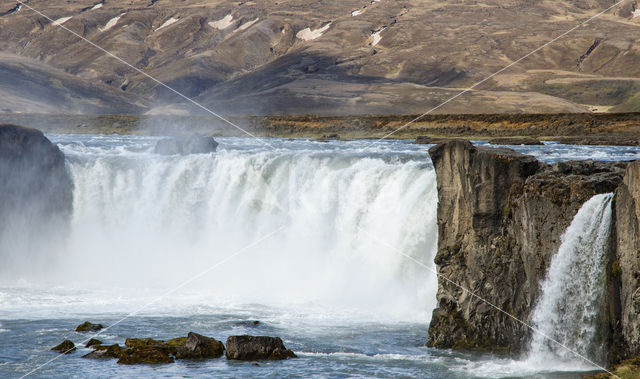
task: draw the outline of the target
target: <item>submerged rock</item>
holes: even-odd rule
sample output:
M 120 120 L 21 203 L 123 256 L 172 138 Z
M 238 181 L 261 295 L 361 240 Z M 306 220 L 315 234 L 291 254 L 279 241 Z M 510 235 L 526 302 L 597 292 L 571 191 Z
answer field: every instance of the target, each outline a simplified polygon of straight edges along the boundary
M 212 137 L 196 136 L 190 136 L 186 137 L 169 138 L 158 141 L 155 147 L 155 153 L 163 155 L 178 155 L 199 154 L 203 154 L 215 152 L 217 149 L 218 144 Z
M 244 335 L 242 336 L 231 336 L 227 339 L 226 346 L 226 358 L 230 360 L 282 360 L 297 357 L 293 352 L 285 347 L 282 340 L 278 337 L 256 336 Z
M 500 137 L 502 138 L 497 138 L 489 140 L 489 144 L 496 145 L 545 145 L 540 141 L 531 137 Z
M 222 356 L 225 349 L 223 343 L 212 338 L 206 337 L 196 333 L 190 332 L 184 345 L 176 348 L 175 353 L 175 357 L 178 359 L 203 359 L 218 358 Z
M 104 328 L 105 327 L 101 324 L 94 324 L 88 321 L 85 322 L 77 326 L 75 330 L 76 332 L 97 331 L 98 331 Z
M 53 351 L 56 351 L 62 354 L 68 354 L 76 350 L 75 344 L 71 341 L 70 340 L 66 340 L 64 341 L 58 345 L 50 349 Z

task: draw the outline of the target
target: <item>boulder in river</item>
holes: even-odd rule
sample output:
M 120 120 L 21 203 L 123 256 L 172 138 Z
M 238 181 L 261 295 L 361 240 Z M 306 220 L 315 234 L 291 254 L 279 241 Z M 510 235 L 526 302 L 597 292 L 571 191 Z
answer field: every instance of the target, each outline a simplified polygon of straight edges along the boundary
M 77 326 L 75 330 L 76 332 L 97 331 L 98 331 L 104 328 L 105 327 L 101 324 L 94 324 L 88 321 L 85 322 Z
M 223 343 L 210 337 L 206 337 L 196 333 L 190 332 L 186 340 L 185 345 L 176 349 L 175 356 L 178 359 L 204 359 L 217 358 L 222 356 L 225 349 Z
M 68 354 L 76 350 L 75 344 L 72 341 L 68 340 L 64 340 L 63 342 L 56 346 L 50 349 L 53 351 L 56 351 L 62 354 Z
M 227 339 L 226 348 L 226 358 L 230 360 L 282 360 L 296 357 L 293 351 L 286 348 L 282 340 L 278 337 L 258 336 L 243 335 L 241 336 L 231 336 Z

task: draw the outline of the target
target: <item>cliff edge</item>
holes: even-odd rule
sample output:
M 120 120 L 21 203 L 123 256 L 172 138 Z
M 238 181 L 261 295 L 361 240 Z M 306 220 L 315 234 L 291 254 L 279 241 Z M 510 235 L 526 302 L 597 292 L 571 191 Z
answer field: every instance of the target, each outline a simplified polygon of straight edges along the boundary
M 509 149 L 475 147 L 467 141 L 453 141 L 433 147 L 429 152 L 437 174 L 438 192 L 438 251 L 435 261 L 439 275 L 438 306 L 434 311 L 429 331 L 429 346 L 447 348 L 499 350 L 518 353 L 527 343 L 531 335 L 530 329 L 510 316 L 529 323 L 532 311 L 540 295 L 539 285 L 544 278 L 552 257 L 558 250 L 561 236 L 583 203 L 595 194 L 613 192 L 622 181 L 626 164 L 587 161 L 577 162 L 565 162 L 549 165 L 538 161 L 533 157 L 517 153 Z M 608 314 L 611 304 L 604 304 L 603 314 Z

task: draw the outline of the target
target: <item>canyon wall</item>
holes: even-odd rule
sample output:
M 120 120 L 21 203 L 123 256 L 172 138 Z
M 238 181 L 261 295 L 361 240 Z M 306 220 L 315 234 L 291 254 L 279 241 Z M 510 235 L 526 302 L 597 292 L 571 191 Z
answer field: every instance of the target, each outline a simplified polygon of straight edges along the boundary
M 438 251 L 435 261 L 439 275 L 438 306 L 434 311 L 429 331 L 429 346 L 444 348 L 481 349 L 517 352 L 526 346 L 532 331 L 515 317 L 529 324 L 532 311 L 540 295 L 540 284 L 544 278 L 552 256 L 556 253 L 561 242 L 560 238 L 583 203 L 595 194 L 613 192 L 621 182 L 626 164 L 587 161 L 558 163 L 551 166 L 508 149 L 475 147 L 466 141 L 453 141 L 432 147 L 430 154 L 436 171 L 438 184 Z M 603 314 L 609 314 L 611 304 L 604 304 Z

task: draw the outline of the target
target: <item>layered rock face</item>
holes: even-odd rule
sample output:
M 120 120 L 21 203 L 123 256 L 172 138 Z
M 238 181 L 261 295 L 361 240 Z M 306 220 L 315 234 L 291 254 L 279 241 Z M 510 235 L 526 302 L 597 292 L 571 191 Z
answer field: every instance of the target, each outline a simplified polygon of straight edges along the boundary
M 614 293 L 619 295 L 618 312 L 620 320 L 623 347 L 621 349 L 623 357 L 640 354 L 640 297 L 640 160 L 629 164 L 622 183 L 615 193 L 615 221 L 616 225 L 615 244 L 617 259 L 611 266 L 611 275 L 617 285 L 617 289 Z
M 0 254 L 4 262 L 4 268 L 9 268 L 12 260 L 33 249 L 43 247 L 48 244 L 56 243 L 50 238 L 62 236 L 60 232 L 65 228 L 72 208 L 72 182 L 66 170 L 63 153 L 38 130 L 13 125 L 1 124 L 0 129 L 0 195 Z
M 540 294 L 539 286 L 561 242 L 560 237 L 584 202 L 596 194 L 614 191 L 622 180 L 625 164 L 586 161 L 558 163 L 552 166 L 539 162 L 533 157 L 516 153 L 510 149 L 478 148 L 465 141 L 453 141 L 431 148 L 430 153 L 436 171 L 438 184 L 438 221 L 439 231 L 438 252 L 435 261 L 439 275 L 438 308 L 434 310 L 429 332 L 429 346 L 452 348 L 475 348 L 518 352 L 527 342 L 531 333 L 529 328 L 512 317 L 528 323 L 533 309 Z

